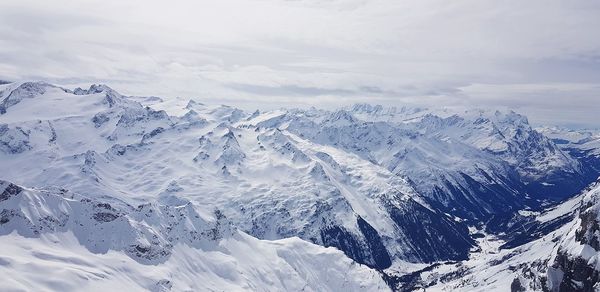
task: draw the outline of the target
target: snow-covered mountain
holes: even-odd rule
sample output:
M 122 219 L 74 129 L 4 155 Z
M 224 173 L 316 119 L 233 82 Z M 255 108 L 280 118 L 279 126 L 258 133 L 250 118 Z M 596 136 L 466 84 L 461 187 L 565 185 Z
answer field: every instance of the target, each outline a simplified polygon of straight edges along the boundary
M 565 152 L 570 154 L 572 157 L 576 157 L 588 177 L 595 177 L 600 170 L 600 130 L 575 130 L 556 127 L 541 127 L 536 129 L 538 131 L 548 137 L 559 147 Z
M 235 290 L 255 291 L 267 287 L 274 290 L 338 291 L 345 288 L 351 291 L 384 290 L 389 289 L 377 272 L 354 262 L 335 249 L 326 249 L 295 238 L 272 241 L 261 241 L 235 229 L 218 209 L 212 214 L 200 214 L 192 202 L 182 201 L 178 204 L 166 205 L 155 201 L 133 207 L 113 197 L 91 198 L 58 188 L 28 189 L 2 180 L 0 184 L 0 247 L 1 268 L 6 281 L 0 282 L 0 289 L 4 291 L 21 290 L 33 291 L 98 290 L 124 288 L 130 291 Z
M 392 287 L 412 287 L 404 277 L 434 263 L 473 260 L 473 250 L 481 245 L 481 233 L 496 237 L 510 248 L 531 243 L 566 224 L 570 216 L 550 224 L 536 224 L 530 216 L 573 196 L 598 177 L 600 164 L 582 158 L 543 133 L 532 128 L 525 117 L 513 112 L 485 111 L 454 112 L 415 108 L 387 108 L 362 104 L 333 111 L 314 109 L 286 109 L 249 113 L 233 107 L 206 105 L 192 99 L 184 106 L 173 107 L 159 97 L 127 97 L 104 85 L 93 85 L 88 89 L 71 90 L 41 82 L 0 84 L 0 177 L 4 190 L 1 199 L 0 242 L 16 255 L 3 267 L 19 275 L 24 267 L 11 262 L 41 261 L 48 258 L 14 244 L 21 235 L 25 246 L 40 247 L 64 256 L 48 259 L 50 265 L 83 270 L 100 279 L 144 289 L 198 289 L 237 289 L 304 290 L 385 289 L 384 280 Z M 39 282 L 40 287 L 77 287 L 66 283 L 44 283 L 25 273 L 10 285 Z M 93 273 L 118 261 L 131 272 L 122 277 L 112 277 L 115 270 L 102 270 L 101 277 Z M 144 264 L 160 267 L 152 277 L 142 275 Z M 522 232 L 513 226 L 524 224 L 537 232 Z M 191 277 L 200 272 L 204 278 Z M 201 264 L 192 264 L 194 256 Z

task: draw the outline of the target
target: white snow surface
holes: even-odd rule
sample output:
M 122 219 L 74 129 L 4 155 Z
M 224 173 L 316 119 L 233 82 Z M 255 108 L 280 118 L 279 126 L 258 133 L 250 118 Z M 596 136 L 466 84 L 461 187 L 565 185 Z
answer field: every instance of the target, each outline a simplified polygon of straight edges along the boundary
M 14 233 L 0 237 L 0 271 L 3 276 L 0 286 L 1 291 L 103 291 L 112 290 L 135 291 L 342 291 L 389 291 L 378 273 L 349 259 L 341 252 L 333 248 L 325 248 L 294 238 L 271 241 L 259 240 L 241 232 L 203 249 L 193 248 L 184 244 L 175 245 L 172 254 L 166 262 L 156 265 L 144 265 L 117 251 L 110 250 L 105 253 L 92 253 L 80 244 L 72 232 L 46 234 L 39 238 L 26 238 Z

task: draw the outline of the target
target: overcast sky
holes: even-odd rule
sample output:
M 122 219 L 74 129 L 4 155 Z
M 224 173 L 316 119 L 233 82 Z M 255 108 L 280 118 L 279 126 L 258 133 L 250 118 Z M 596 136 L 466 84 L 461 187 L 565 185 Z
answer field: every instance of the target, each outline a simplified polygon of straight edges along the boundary
M 247 109 L 301 106 L 337 107 L 362 102 L 390 105 L 509 107 L 526 114 L 535 124 L 551 124 L 600 128 L 600 1 L 543 1 L 353 0 L 173 0 L 169 1 L 69 0 L 50 1 L 0 0 L 0 79 L 14 80 L 37 79 L 68 86 L 105 83 L 125 94 L 191 98 L 239 106 Z

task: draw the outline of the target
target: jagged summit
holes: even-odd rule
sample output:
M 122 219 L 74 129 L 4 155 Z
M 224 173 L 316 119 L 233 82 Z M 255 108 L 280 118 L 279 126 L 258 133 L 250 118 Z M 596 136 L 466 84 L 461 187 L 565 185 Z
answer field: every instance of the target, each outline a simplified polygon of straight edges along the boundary
M 72 92 L 76 95 L 86 95 L 103 93 L 105 96 L 104 102 L 110 107 L 112 107 L 123 100 L 123 96 L 108 86 L 104 84 L 93 84 L 86 90 L 79 88 L 77 88 Z
M 77 95 L 93 94 L 97 93 L 106 92 L 116 92 L 106 84 L 92 84 L 87 90 L 79 87 L 73 90 L 73 93 Z
M 188 109 L 193 110 L 194 108 L 203 107 L 205 106 L 205 104 L 198 102 L 192 99 L 190 99 L 187 104 L 185 108 Z
M 354 125 L 358 123 L 359 121 L 358 119 L 354 117 L 351 113 L 345 110 L 341 109 L 336 111 L 325 117 L 324 121 L 322 122 L 324 125 L 331 126 L 333 125 L 338 126 Z
M 358 115 L 369 116 L 371 120 L 376 117 L 381 118 L 393 118 L 397 116 L 406 117 L 417 114 L 421 112 L 427 111 L 427 109 L 425 108 L 413 106 L 404 106 L 398 107 L 394 106 L 390 106 L 374 105 L 366 103 L 358 103 L 346 108 L 351 112 Z

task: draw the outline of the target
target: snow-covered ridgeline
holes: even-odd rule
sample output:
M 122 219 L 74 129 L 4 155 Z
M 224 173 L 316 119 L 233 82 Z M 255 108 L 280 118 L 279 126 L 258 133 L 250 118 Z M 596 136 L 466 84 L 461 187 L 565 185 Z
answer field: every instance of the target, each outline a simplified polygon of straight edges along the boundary
M 233 228 L 227 219 L 218 210 L 211 214 L 200 214 L 190 202 L 181 201 L 179 205 L 166 205 L 154 202 L 134 207 L 126 204 L 115 198 L 88 198 L 63 189 L 27 189 L 2 180 L 0 186 L 0 251 L 0 267 L 7 280 L 0 283 L 1 290 L 74 291 L 85 290 L 126 289 L 131 291 L 204 290 L 255 290 L 358 291 L 385 291 L 389 289 L 379 273 L 349 259 L 341 252 L 332 248 L 325 248 L 294 238 L 272 241 L 261 241 Z

